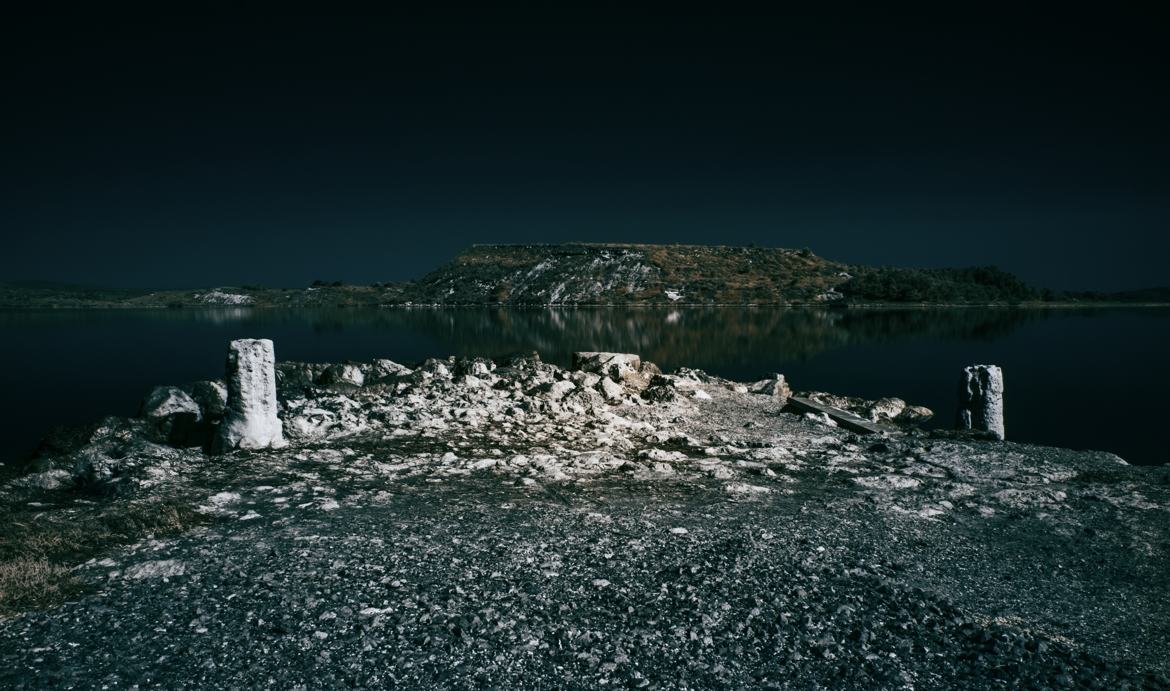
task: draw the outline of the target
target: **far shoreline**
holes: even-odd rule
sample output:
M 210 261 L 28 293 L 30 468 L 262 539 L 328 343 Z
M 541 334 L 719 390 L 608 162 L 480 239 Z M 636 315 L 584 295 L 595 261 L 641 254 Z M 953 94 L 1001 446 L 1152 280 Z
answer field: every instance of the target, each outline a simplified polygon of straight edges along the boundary
M 1170 308 L 1170 302 L 1135 302 L 1112 301 L 1096 303 L 1076 302 L 1033 302 L 1013 304 L 1001 303 L 920 303 L 916 302 L 846 303 L 803 302 L 783 303 L 649 303 L 645 302 L 615 303 L 531 304 L 484 303 L 480 304 L 333 303 L 282 305 L 276 304 L 110 304 L 90 303 L 68 304 L 0 304 L 0 311 L 15 312 L 54 311 L 164 311 L 177 313 L 187 311 L 213 311 L 231 309 L 274 311 L 287 311 L 333 309 L 362 310 L 389 309 L 428 309 L 433 310 L 456 309 L 537 310 L 605 309 L 649 309 L 656 310 L 691 309 L 756 309 L 765 308 L 825 310 L 829 311 L 876 310 L 983 309 L 1063 310 L 1094 309 L 1153 308 Z

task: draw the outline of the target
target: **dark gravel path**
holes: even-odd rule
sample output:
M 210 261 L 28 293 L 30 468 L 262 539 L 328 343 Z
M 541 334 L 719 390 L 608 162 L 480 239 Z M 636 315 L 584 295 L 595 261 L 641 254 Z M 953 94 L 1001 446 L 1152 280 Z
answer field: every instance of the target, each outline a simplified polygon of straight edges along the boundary
M 929 521 L 894 518 L 828 483 L 818 495 L 730 498 L 716 482 L 618 482 L 525 488 L 491 478 L 466 477 L 450 482 L 410 482 L 361 505 L 326 511 L 309 509 L 246 520 L 230 519 L 173 542 L 146 544 L 84 572 L 104 586 L 78 601 L 0 624 L 0 686 L 7 688 L 332 688 L 336 687 L 661 688 L 762 687 L 805 688 L 1167 688 L 1166 660 L 1114 645 L 1107 631 L 1100 640 L 1073 640 L 1042 624 L 1080 617 L 1068 607 L 1080 597 L 1100 595 L 1095 607 L 1137 607 L 1085 589 L 1094 579 L 1123 584 L 1126 564 L 1082 559 L 1075 545 L 1047 536 L 1026 521 Z M 1165 636 L 1165 603 L 1143 623 Z M 1025 560 L 1042 561 L 1047 571 L 1029 576 Z M 1126 596 L 1152 588 L 1135 583 Z M 1028 614 L 1031 627 L 1012 615 Z

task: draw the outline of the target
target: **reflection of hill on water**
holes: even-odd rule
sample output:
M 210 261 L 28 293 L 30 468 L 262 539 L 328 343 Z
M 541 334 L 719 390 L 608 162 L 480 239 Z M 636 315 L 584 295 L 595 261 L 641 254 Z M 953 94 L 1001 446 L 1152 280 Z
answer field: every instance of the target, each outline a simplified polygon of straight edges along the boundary
M 690 308 L 677 310 L 636 308 L 556 309 L 507 309 L 421 309 L 323 313 L 314 319 L 314 329 L 336 327 L 337 323 L 377 325 L 421 333 L 442 342 L 457 354 L 498 354 L 521 350 L 539 350 L 548 360 L 566 363 L 574 350 L 603 350 L 635 352 L 666 367 L 688 366 L 739 365 L 782 359 L 799 360 L 844 345 L 925 335 L 955 339 L 991 338 L 1003 335 L 1025 322 L 1050 316 L 1041 310 L 965 309 L 871 310 Z
M 200 310 L 0 312 L 0 323 L 15 328 L 28 321 L 66 326 L 93 321 L 95 326 L 140 320 L 228 325 L 286 326 L 298 330 L 307 326 L 314 334 L 341 333 L 352 329 L 419 334 L 442 344 L 446 352 L 464 355 L 500 354 L 522 350 L 538 350 L 548 360 L 567 365 L 573 350 L 633 351 L 667 368 L 690 366 L 716 369 L 783 360 L 803 360 L 829 349 L 855 344 L 920 336 L 962 339 L 988 339 L 1005 335 L 1025 322 L 1070 312 L 1029 309 L 884 309 L 716 308 L 612 308 L 573 309 L 511 308 L 274 310 L 235 308 Z
M 994 308 L 959 308 L 955 309 L 935 308 L 905 309 L 847 310 L 843 327 L 850 331 L 853 342 L 885 341 L 911 335 L 964 340 L 984 340 L 997 338 L 1007 335 L 1023 324 L 1055 316 L 1053 311 L 1034 309 Z

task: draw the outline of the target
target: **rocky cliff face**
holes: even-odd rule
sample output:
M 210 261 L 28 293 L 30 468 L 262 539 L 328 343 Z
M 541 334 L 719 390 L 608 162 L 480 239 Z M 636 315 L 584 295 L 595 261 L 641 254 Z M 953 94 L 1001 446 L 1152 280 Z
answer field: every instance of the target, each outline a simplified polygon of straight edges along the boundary
M 570 244 L 566 245 L 477 245 L 422 279 L 411 292 L 412 302 L 426 304 L 500 304 L 521 305 L 636 304 L 771 304 L 832 301 L 843 297 L 834 289 L 848 279 L 844 265 L 819 258 L 806 250 L 674 245 L 602 244 Z

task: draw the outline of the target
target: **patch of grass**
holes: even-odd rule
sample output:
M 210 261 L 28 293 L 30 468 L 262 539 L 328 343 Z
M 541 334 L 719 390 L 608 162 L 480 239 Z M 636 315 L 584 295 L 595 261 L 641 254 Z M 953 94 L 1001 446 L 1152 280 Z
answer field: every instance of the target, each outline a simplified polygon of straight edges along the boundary
M 0 617 L 55 604 L 81 589 L 83 584 L 73 575 L 70 567 L 117 546 L 137 542 L 151 535 L 158 537 L 180 534 L 196 526 L 208 523 L 209 518 L 195 511 L 193 507 L 178 501 L 153 501 L 149 502 L 117 502 L 104 506 L 97 505 L 78 508 L 55 508 L 38 511 L 26 509 L 0 509 L 0 523 L 4 528 L 0 533 Z
M 67 567 L 41 559 L 18 558 L 9 560 L 0 560 L 0 618 L 21 612 L 51 605 L 64 599 L 82 589 L 82 584 Z

